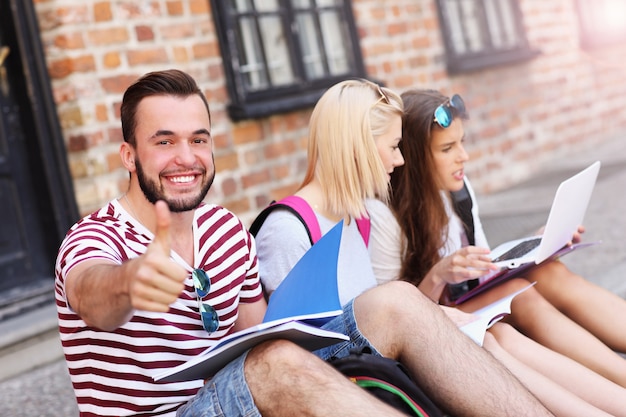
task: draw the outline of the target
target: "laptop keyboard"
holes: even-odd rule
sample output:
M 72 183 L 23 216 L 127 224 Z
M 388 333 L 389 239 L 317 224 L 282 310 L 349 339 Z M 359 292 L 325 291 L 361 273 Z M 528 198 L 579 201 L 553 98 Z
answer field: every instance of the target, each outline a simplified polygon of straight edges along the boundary
M 498 257 L 492 260 L 493 263 L 497 262 L 509 260 L 518 258 L 526 254 L 537 247 L 538 247 L 541 241 L 541 237 L 535 238 L 523 241 Z

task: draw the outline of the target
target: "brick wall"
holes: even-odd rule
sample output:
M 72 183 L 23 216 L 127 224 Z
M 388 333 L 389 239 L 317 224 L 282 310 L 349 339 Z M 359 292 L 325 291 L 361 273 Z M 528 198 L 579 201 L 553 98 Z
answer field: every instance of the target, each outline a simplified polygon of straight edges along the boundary
M 86 214 L 125 192 L 128 174 L 120 165 L 118 153 L 121 136 L 119 109 L 122 91 L 139 76 L 148 71 L 176 67 L 192 74 L 208 96 L 212 112 L 218 174 L 208 199 L 230 208 L 248 222 L 269 201 L 294 191 L 302 177 L 306 163 L 305 147 L 310 110 L 233 124 L 225 112 L 227 96 L 218 43 L 215 35 L 209 0 L 81 0 L 34 0 L 69 160 L 80 211 Z M 399 0 L 395 1 L 353 0 L 353 4 L 367 73 L 400 92 L 415 85 L 463 94 L 471 113 L 467 141 L 472 160 L 467 168 L 475 187 L 484 192 L 496 190 L 522 179 L 555 158 L 566 157 L 568 150 L 594 145 L 626 131 L 626 72 L 622 71 L 626 48 L 587 53 L 578 48 L 578 27 L 572 0 L 521 0 L 529 41 L 542 55 L 529 62 L 449 77 L 445 71 L 444 52 L 434 0 Z

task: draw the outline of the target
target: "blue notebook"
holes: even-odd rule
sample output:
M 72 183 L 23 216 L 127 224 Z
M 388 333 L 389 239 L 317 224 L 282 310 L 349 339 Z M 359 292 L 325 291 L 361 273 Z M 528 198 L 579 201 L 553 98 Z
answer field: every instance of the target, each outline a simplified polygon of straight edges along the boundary
M 267 322 L 281 319 L 290 318 L 310 324 L 320 326 L 334 317 L 342 313 L 337 284 L 337 265 L 339 249 L 343 227 L 343 221 L 340 221 L 307 251 L 273 293 L 270 297 L 267 310 L 263 321 Z

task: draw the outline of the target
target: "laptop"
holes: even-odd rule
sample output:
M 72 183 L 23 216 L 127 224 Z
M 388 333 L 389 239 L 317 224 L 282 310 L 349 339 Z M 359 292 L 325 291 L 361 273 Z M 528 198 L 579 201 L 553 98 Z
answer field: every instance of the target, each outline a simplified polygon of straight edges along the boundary
M 498 246 L 491 251 L 492 262 L 501 267 L 516 268 L 521 265 L 533 262 L 539 264 L 553 255 L 569 243 L 574 233 L 582 223 L 591 197 L 600 168 L 601 162 L 597 161 L 585 169 L 564 181 L 559 186 L 556 192 L 550 212 L 542 235 L 529 237 L 506 242 Z

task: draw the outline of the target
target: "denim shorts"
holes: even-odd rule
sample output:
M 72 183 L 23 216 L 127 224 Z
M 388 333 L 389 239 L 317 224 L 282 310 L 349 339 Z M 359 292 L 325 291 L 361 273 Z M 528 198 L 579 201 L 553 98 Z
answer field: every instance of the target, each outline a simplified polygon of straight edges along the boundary
M 369 347 L 373 353 L 380 356 L 379 352 L 359 330 L 357 325 L 353 307 L 353 299 L 343 307 L 343 314 L 334 318 L 321 327 L 325 329 L 348 335 L 351 339 L 312 352 L 322 359 L 327 360 L 332 357 L 340 358 L 348 355 L 353 348 Z
M 200 389 L 196 395 L 178 410 L 177 416 L 184 417 L 197 417 L 201 416 L 230 417 L 240 416 L 245 417 L 261 417 L 260 411 L 256 407 L 251 393 L 245 380 L 244 371 L 244 364 L 247 353 L 246 352 L 223 368 Z

